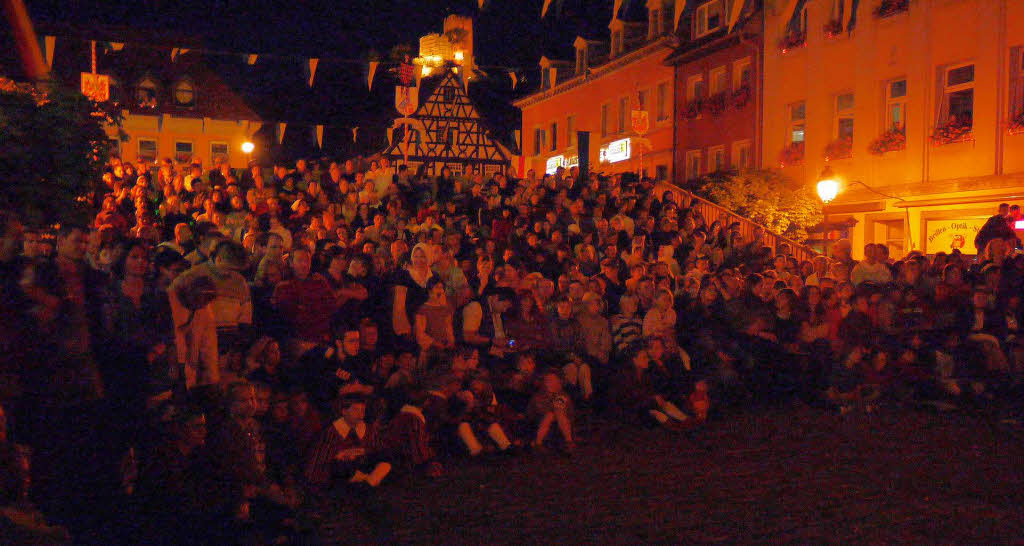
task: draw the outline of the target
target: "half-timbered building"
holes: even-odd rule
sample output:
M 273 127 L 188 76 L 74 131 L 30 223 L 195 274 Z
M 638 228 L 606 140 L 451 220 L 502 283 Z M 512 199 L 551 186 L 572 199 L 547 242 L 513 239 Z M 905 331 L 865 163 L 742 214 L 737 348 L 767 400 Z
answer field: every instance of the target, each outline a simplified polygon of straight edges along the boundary
M 457 67 L 448 67 L 436 76 L 421 79 L 419 91 L 420 105 L 410 116 L 394 119 L 389 134 L 389 144 L 383 154 L 394 161 L 406 163 L 414 171 L 425 164 L 425 174 L 438 175 L 447 166 L 453 173 L 466 175 L 477 172 L 487 175 L 506 171 L 513 154 L 497 140 L 467 93 L 461 76 L 456 72 Z

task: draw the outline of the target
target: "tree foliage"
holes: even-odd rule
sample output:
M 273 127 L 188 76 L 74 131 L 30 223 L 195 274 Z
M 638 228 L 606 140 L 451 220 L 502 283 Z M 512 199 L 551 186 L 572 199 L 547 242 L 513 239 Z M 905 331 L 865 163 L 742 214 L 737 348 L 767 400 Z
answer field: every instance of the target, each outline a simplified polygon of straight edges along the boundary
M 104 130 L 104 123 L 114 123 L 120 126 L 121 116 L 94 103 L 76 90 L 51 83 L 43 87 L 27 87 L 23 85 L 0 85 L 0 171 L 4 179 L 0 186 L 0 207 L 15 211 L 31 224 L 43 225 L 64 221 L 81 221 L 87 218 L 94 184 L 101 179 L 103 166 L 111 145 Z
M 802 242 L 807 239 L 807 229 L 822 222 L 822 206 L 820 200 L 805 187 L 794 183 L 777 172 L 769 170 L 740 173 L 729 173 L 708 176 L 700 182 L 698 193 L 707 199 L 765 226 L 774 232 Z

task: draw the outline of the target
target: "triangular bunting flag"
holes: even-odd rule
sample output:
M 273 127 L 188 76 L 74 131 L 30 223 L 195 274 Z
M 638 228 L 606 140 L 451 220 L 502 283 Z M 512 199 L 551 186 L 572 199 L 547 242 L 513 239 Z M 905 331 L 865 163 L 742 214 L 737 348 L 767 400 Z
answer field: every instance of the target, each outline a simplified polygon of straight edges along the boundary
M 109 45 L 111 49 L 115 52 L 119 52 L 123 50 L 125 43 L 121 42 L 109 42 Z
M 255 64 L 258 58 L 258 54 L 249 54 L 247 60 L 247 64 L 251 66 Z
M 548 10 L 552 1 L 553 0 L 544 0 L 544 3 L 542 7 L 541 18 L 545 17 Z
M 368 90 L 372 90 L 372 85 L 377 68 L 380 64 L 379 61 L 370 61 L 368 68 Z
M 730 33 L 737 22 L 745 4 L 745 0 L 732 0 L 732 5 L 729 14 L 729 23 L 728 30 Z
M 283 144 L 283 139 L 287 125 L 287 122 L 279 122 L 278 125 L 278 131 L 277 136 L 279 144 Z
M 518 78 L 515 72 L 516 71 L 509 71 L 508 73 L 510 80 L 511 78 L 512 85 L 512 89 L 515 90 L 517 86 L 518 82 Z
M 622 7 L 622 0 L 614 0 L 612 19 L 614 20 L 618 18 Z
M 674 10 L 673 27 L 677 31 L 680 23 L 681 17 L 686 7 L 686 0 L 675 0 Z
M 318 58 L 309 58 L 309 75 L 308 84 L 312 88 L 315 75 L 319 60 Z
M 357 135 L 359 128 L 358 126 L 352 128 L 352 140 L 354 144 L 357 140 Z M 389 145 L 390 143 L 390 134 L 389 132 Z
M 52 70 L 54 56 L 56 37 L 54 36 L 44 36 L 44 55 L 48 68 Z
M 316 125 L 315 129 L 318 146 L 319 148 L 323 148 L 322 144 L 323 138 L 324 125 Z

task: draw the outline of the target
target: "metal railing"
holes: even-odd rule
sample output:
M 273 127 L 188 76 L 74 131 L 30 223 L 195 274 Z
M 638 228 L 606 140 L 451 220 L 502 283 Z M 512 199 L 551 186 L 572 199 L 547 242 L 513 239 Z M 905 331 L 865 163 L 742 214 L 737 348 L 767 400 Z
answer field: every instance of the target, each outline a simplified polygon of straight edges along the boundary
M 658 197 L 666 191 L 670 191 L 677 195 L 689 198 L 691 209 L 696 210 L 705 220 L 708 225 L 716 220 L 721 221 L 723 230 L 734 222 L 739 222 L 740 232 L 744 242 L 759 241 L 765 246 L 770 247 L 774 256 L 782 243 L 789 246 L 791 255 L 800 261 L 809 260 L 822 253 L 792 239 L 773 232 L 768 228 L 734 212 L 722 206 L 707 200 L 689 191 L 668 182 L 658 182 L 655 187 Z

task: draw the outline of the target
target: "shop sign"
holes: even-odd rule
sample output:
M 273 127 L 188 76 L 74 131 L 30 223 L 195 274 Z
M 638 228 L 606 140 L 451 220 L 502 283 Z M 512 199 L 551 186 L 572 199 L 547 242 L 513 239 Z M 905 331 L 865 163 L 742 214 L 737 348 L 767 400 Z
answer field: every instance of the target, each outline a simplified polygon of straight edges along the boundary
M 958 248 L 963 254 L 975 254 L 974 239 L 988 218 L 965 218 L 961 219 L 941 220 L 926 220 L 925 252 L 929 254 L 934 254 L 938 252 L 949 252 Z
M 631 155 L 631 140 L 627 138 L 611 142 L 600 149 L 599 156 L 599 161 L 603 163 L 614 163 L 630 159 Z
M 567 156 L 557 155 L 558 156 L 553 156 L 546 161 L 545 170 L 545 174 L 551 175 L 555 174 L 558 168 L 561 167 L 567 169 L 578 166 L 579 162 L 578 155 Z

